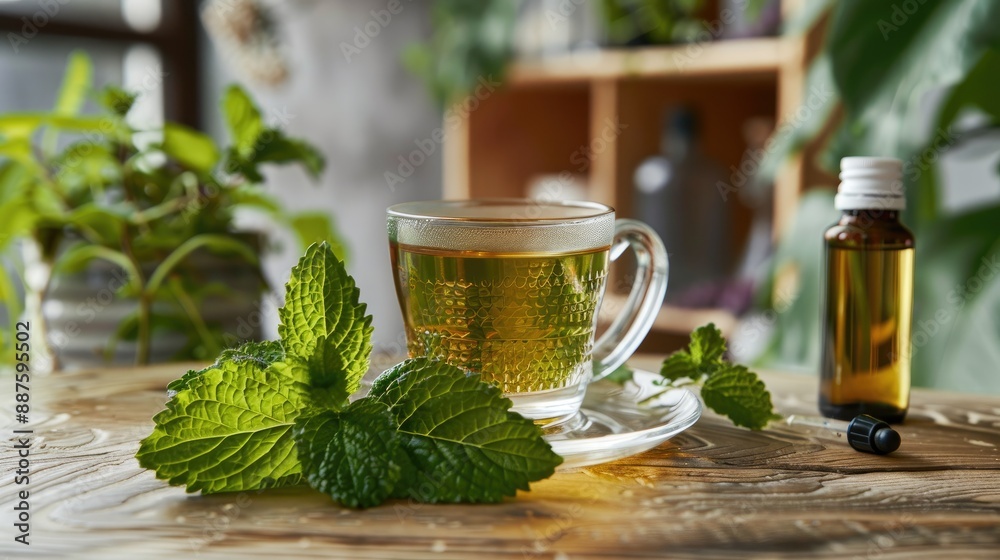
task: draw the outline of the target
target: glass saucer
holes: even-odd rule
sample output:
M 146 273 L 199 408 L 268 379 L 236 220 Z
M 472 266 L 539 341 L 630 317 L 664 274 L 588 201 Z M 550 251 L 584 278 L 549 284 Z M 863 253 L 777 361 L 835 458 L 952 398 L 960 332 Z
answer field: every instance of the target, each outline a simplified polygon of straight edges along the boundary
M 692 426 L 701 416 L 702 406 L 696 395 L 688 389 L 679 388 L 662 392 L 663 388 L 653 383 L 662 376 L 647 371 L 635 370 L 633 380 L 621 385 L 605 380 L 595 382 L 588 387 L 581 411 L 571 418 L 545 430 L 545 438 L 564 460 L 559 470 L 582 467 L 612 461 L 643 452 L 656 446 Z

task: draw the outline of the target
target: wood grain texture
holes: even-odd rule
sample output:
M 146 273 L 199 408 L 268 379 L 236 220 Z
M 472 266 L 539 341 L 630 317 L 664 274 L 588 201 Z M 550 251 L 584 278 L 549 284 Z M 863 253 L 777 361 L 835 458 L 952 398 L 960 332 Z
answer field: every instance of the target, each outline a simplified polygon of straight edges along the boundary
M 738 429 L 709 413 L 690 430 L 654 450 L 618 462 L 555 475 L 514 499 L 498 505 L 425 505 L 401 501 L 364 511 L 346 510 L 307 488 L 208 496 L 188 495 L 140 468 L 133 455 L 165 400 L 164 385 L 186 369 L 174 364 L 141 370 L 111 370 L 35 378 L 32 389 L 35 438 L 32 450 L 31 496 L 32 526 L 30 550 L 12 541 L 13 528 L 5 521 L 0 557 L 124 559 L 185 558 L 477 558 L 652 558 L 656 557 L 879 558 L 996 558 L 1000 546 L 1000 398 L 915 391 L 909 420 L 900 429 L 904 446 L 886 458 L 854 452 L 842 441 L 802 429 L 780 426 L 758 433 Z M 770 373 L 764 376 L 782 413 L 812 414 L 816 408 L 814 378 Z M 14 497 L 12 442 L 1 457 L 0 501 L 8 521 Z M 3 405 L 4 437 L 10 438 L 9 402 Z

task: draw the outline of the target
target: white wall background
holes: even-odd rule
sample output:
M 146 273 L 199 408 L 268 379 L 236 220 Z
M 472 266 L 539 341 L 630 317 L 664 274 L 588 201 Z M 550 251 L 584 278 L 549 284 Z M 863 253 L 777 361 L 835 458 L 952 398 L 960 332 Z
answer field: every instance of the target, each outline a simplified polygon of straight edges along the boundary
M 421 40 L 430 31 L 426 15 L 428 2 L 401 1 L 403 9 L 348 63 L 340 47 L 341 42 L 353 43 L 356 30 L 372 20 L 371 10 L 385 10 L 388 0 L 297 0 L 271 3 L 292 65 L 288 82 L 276 88 L 249 83 L 225 58 L 225 52 L 206 39 L 205 89 L 205 119 L 207 128 L 219 137 L 224 134 L 217 101 L 226 85 L 235 79 L 246 84 L 266 115 L 290 117 L 284 129 L 291 135 L 304 138 L 315 144 L 327 158 L 327 171 L 316 185 L 298 168 L 272 168 L 267 171 L 267 189 L 291 209 L 327 211 L 334 218 L 350 249 L 349 269 L 362 289 L 362 296 L 374 318 L 376 352 L 402 353 L 402 326 L 390 270 L 383 214 L 388 205 L 407 200 L 440 197 L 441 168 L 439 152 L 434 154 L 392 193 L 383 178 L 386 170 L 396 170 L 397 158 L 415 149 L 414 140 L 428 137 L 441 123 L 440 113 L 425 93 L 423 83 L 402 68 L 398 55 L 407 44 Z M 281 297 L 286 279 L 300 252 L 295 239 L 282 231 L 273 236 L 282 247 L 265 259 L 265 271 Z M 264 336 L 276 336 L 277 319 L 272 305 L 268 305 Z M 251 216 L 245 223 L 261 225 L 262 221 Z

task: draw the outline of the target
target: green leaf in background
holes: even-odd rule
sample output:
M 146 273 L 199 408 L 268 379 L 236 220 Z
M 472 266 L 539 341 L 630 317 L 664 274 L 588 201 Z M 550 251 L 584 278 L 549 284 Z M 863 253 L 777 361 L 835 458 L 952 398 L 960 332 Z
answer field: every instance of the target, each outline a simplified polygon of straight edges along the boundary
M 1000 207 L 994 206 L 943 219 L 926 228 L 917 240 L 915 261 L 923 272 L 914 278 L 914 311 L 911 338 L 913 348 L 911 364 L 914 385 L 984 393 L 1000 393 L 1000 378 L 988 364 L 1000 364 L 997 342 L 1000 338 L 1000 254 L 1000 237 L 996 234 L 1000 218 Z M 982 235 L 985 230 L 993 235 Z
M 175 123 L 168 123 L 164 125 L 162 150 L 167 154 L 182 164 L 198 172 L 207 173 L 218 163 L 220 155 L 214 141 L 210 137 L 195 130 Z
M 74 51 L 70 56 L 53 112 L 55 114 L 70 117 L 79 114 L 86 100 L 86 96 L 90 90 L 93 71 L 93 67 L 90 58 L 81 51 Z M 41 142 L 42 150 L 47 154 L 52 154 L 56 151 L 58 142 L 58 130 L 49 127 L 45 132 Z
M 247 262 L 254 264 L 258 263 L 258 257 L 251 247 L 241 240 L 229 236 L 218 234 L 201 234 L 190 238 L 179 246 L 160 262 L 149 278 L 146 284 L 146 291 L 150 293 L 156 292 L 172 270 L 191 254 L 200 249 L 204 248 L 215 252 L 235 254 L 239 256 Z
M 230 85 L 223 96 L 222 106 L 229 132 L 237 154 L 244 159 L 252 156 L 259 138 L 264 129 L 264 125 L 260 111 L 244 89 L 236 85 Z
M 499 502 L 503 497 L 515 495 L 517 490 L 528 490 L 530 482 L 551 476 L 562 460 L 542 437 L 542 430 L 530 420 L 510 411 L 511 402 L 503 396 L 499 389 L 453 366 L 423 357 L 406 361 L 386 371 L 374 381 L 369 397 L 389 407 L 403 437 L 404 445 L 416 471 L 417 486 L 401 492 L 417 500 L 427 502 Z
M 442 107 L 457 102 L 470 93 L 482 80 L 496 82 L 502 81 L 506 67 L 513 53 L 513 41 L 516 19 L 517 3 L 504 0 L 436 0 L 431 7 L 431 27 L 435 31 L 427 43 L 410 45 L 403 53 L 402 61 L 409 71 L 423 79 L 432 96 Z
M 58 114 L 69 116 L 77 115 L 83 107 L 91 86 L 93 71 L 93 66 L 89 57 L 83 51 L 74 51 L 70 56 L 54 110 Z
M 167 388 L 169 392 L 178 392 L 187 388 L 191 381 L 209 371 L 221 368 L 227 362 L 237 364 L 244 362 L 253 362 L 261 369 L 265 369 L 277 362 L 284 361 L 285 355 L 282 345 L 277 341 L 266 341 L 260 342 L 250 341 L 238 347 L 223 350 L 214 364 L 200 370 L 190 370 L 182 377 L 168 384 Z
M 273 163 L 301 163 L 313 179 L 318 179 L 325 167 L 325 159 L 317 149 L 306 141 L 287 137 L 279 129 L 267 129 L 267 134 L 262 135 L 262 141 L 257 144 L 256 149 L 251 157 L 252 162 L 256 164 L 268 162 Z
M 297 419 L 294 431 L 297 453 L 302 466 L 302 471 L 310 486 L 329 495 L 343 505 L 358 508 L 372 507 L 381 503 L 392 494 L 394 488 L 401 478 L 404 470 L 411 467 L 394 419 L 387 406 L 372 399 L 364 398 L 352 403 L 341 412 L 325 411 L 313 416 Z
M 100 105 L 118 117 L 123 117 L 128 114 L 138 97 L 137 94 L 131 93 L 113 85 L 109 85 L 104 87 L 101 91 L 97 93 L 97 100 Z
M 58 129 L 79 132 L 88 132 L 106 134 L 112 132 L 115 125 L 105 118 L 93 116 L 67 116 L 54 113 L 8 113 L 0 117 L 0 134 L 5 138 L 26 138 L 31 136 L 40 126 L 47 125 Z
M 7 140 L 30 138 L 45 119 L 44 115 L 36 114 L 13 113 L 0 116 L 0 136 Z
M 964 81 L 952 89 L 939 110 L 937 120 L 936 129 L 942 130 L 952 125 L 962 110 L 970 108 L 978 109 L 990 117 L 995 125 L 1000 125 L 1000 97 L 997 93 L 998 77 L 1000 77 L 1000 50 L 988 50 L 970 72 Z
M 946 0 L 926 0 L 915 5 L 916 9 L 906 13 L 896 2 L 837 2 L 827 34 L 826 50 L 830 53 L 835 81 L 846 110 L 845 129 L 864 127 L 864 133 L 856 133 L 846 152 L 833 154 L 833 161 L 849 155 L 877 155 L 907 158 L 923 145 L 926 135 L 920 132 L 921 120 L 913 116 L 920 114 L 924 94 L 934 88 L 952 85 L 962 81 L 990 48 L 1000 48 L 1000 2 L 986 1 L 957 2 Z
M 729 418 L 735 425 L 757 430 L 763 429 L 770 420 L 781 419 L 773 411 L 771 397 L 764 384 L 755 373 L 740 365 L 726 364 L 707 378 L 701 388 L 701 396 L 707 406 L 714 411 Z
M 328 243 L 311 245 L 294 268 L 286 287 L 285 303 L 279 311 L 280 324 L 278 330 L 287 352 L 309 362 L 312 373 L 311 384 L 315 390 L 325 391 L 333 402 L 344 401 L 359 388 L 361 378 L 368 369 L 371 351 L 372 317 L 365 314 L 366 305 L 359 302 L 359 290 L 343 264 L 333 252 Z
M 120 246 L 122 235 L 128 222 L 126 213 L 131 211 L 129 207 L 100 206 L 95 203 L 88 203 L 78 207 L 65 216 L 65 223 L 76 228 L 92 243 L 109 246 Z
M 279 202 L 271 196 L 262 192 L 260 188 L 254 185 L 243 185 L 230 190 L 229 195 L 233 205 L 239 205 L 261 211 L 275 219 L 281 221 L 285 221 L 284 212 Z
M 336 257 L 343 261 L 347 260 L 347 249 L 341 242 L 339 237 L 335 232 L 333 221 L 328 214 L 317 212 L 303 212 L 293 215 L 289 220 L 289 224 L 298 237 L 303 247 L 307 247 L 315 243 L 327 242 Z
M 55 174 L 59 190 L 69 197 L 75 199 L 83 199 L 89 193 L 91 201 L 98 199 L 109 185 L 119 184 L 123 177 L 121 164 L 105 145 L 88 139 L 71 145 L 54 158 L 53 163 L 58 169 Z M 94 201 L 85 204 L 97 205 Z
M 107 247 L 80 242 L 70 246 L 58 259 L 55 264 L 55 270 L 62 272 L 78 272 L 84 269 L 87 263 L 95 259 L 100 259 L 117 266 L 124 270 L 128 277 L 128 288 L 138 293 L 140 274 L 134 263 L 124 253 Z
M 303 366 L 279 361 L 263 368 L 254 359 L 239 362 L 227 361 L 187 380 L 186 385 L 167 404 L 167 409 L 154 416 L 155 427 L 152 434 L 143 440 L 136 456 L 142 466 L 156 471 L 157 478 L 166 479 L 171 485 L 185 485 L 189 492 L 209 493 L 250 490 L 297 484 L 301 478 L 301 468 L 295 452 L 292 428 L 300 412 L 308 405 L 308 374 Z
M 20 164 L 26 168 L 37 172 L 41 169 L 38 163 L 34 160 L 31 141 L 27 138 L 0 139 L 0 155 Z
M 29 233 L 36 223 L 38 216 L 31 199 L 31 186 L 28 182 L 28 175 L 24 167 L 10 162 L 2 162 L 0 166 L 0 251 L 4 250 L 11 245 L 13 241 Z
M 621 45 L 650 42 L 655 43 L 686 42 L 697 41 L 698 33 L 705 33 L 700 20 L 695 15 L 703 6 L 703 0 L 601 0 L 599 6 L 606 33 L 614 45 Z M 755 19 L 760 10 L 754 4 L 762 4 L 761 0 L 754 0 L 745 5 L 750 20 Z

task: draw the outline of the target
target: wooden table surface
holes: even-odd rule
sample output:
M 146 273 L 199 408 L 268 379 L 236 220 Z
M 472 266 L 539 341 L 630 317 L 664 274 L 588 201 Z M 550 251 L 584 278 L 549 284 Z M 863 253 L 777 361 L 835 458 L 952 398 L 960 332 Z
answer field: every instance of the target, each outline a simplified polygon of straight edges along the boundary
M 1000 558 L 1000 398 L 916 390 L 907 423 L 899 427 L 903 443 L 898 453 L 882 457 L 853 452 L 843 441 L 783 426 L 756 433 L 734 427 L 709 412 L 687 432 L 649 452 L 610 464 L 561 473 L 534 485 L 532 491 L 497 505 L 423 505 L 402 501 L 363 511 L 343 509 L 308 487 L 203 497 L 170 487 L 139 467 L 133 455 L 153 425 L 149 418 L 163 406 L 165 383 L 185 371 L 177 365 L 138 370 L 113 370 L 35 377 L 32 385 L 31 520 L 30 548 L 13 541 L 14 468 L 12 400 L 6 390 L 2 417 L 9 443 L 0 457 L 3 534 L 0 557 L 123 559 L 186 558 L 476 558 L 649 558 L 653 557 L 882 558 Z M 781 413 L 815 413 L 816 380 L 810 377 L 768 373 L 765 378 Z

